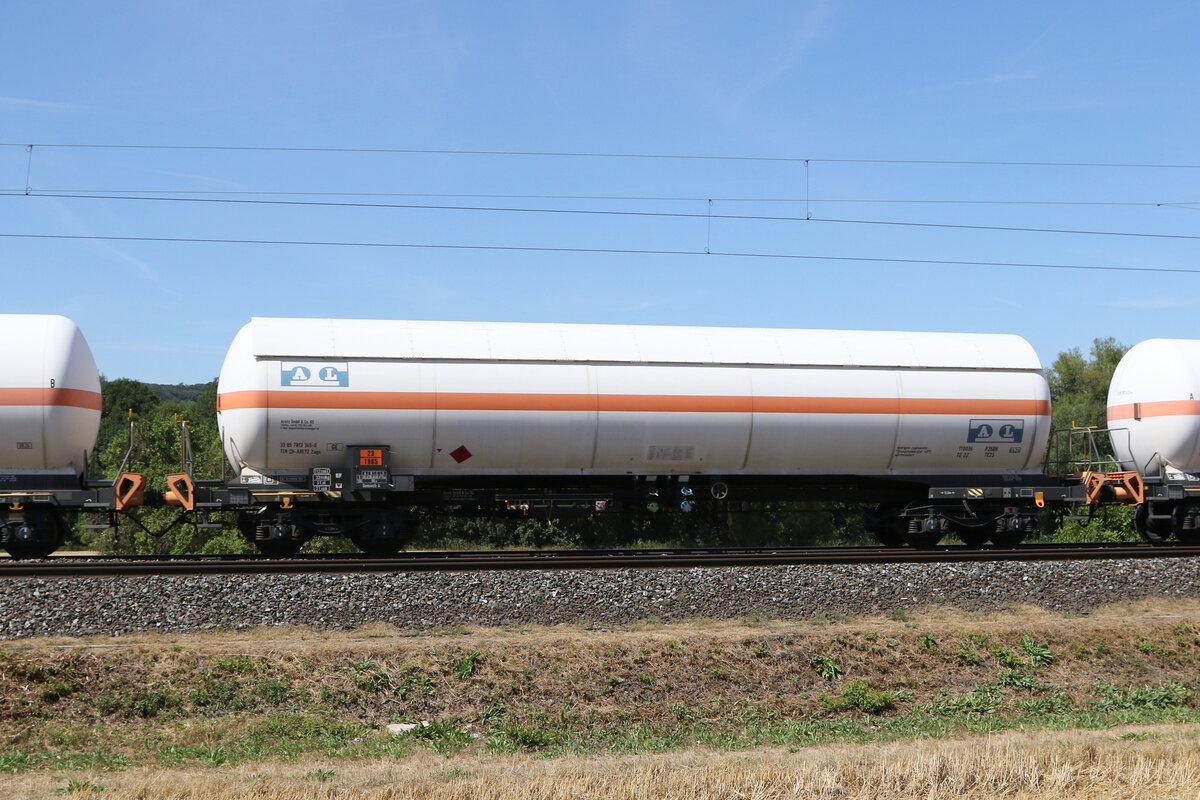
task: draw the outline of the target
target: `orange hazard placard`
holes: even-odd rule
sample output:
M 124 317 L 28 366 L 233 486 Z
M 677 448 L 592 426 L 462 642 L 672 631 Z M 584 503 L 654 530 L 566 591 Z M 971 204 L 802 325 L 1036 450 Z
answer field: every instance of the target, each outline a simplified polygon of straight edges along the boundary
M 363 449 L 359 451 L 359 459 L 358 464 L 361 466 L 383 466 L 383 450 L 379 449 Z

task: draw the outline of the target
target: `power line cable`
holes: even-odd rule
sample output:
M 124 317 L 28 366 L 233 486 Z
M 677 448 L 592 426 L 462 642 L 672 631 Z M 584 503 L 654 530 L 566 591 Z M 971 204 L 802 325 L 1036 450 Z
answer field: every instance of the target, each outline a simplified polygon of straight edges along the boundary
M 191 145 L 0 142 L 1 147 L 82 149 L 273 152 L 450 155 L 588 158 L 735 161 L 799 163 L 844 163 L 918 165 L 989 166 L 1070 167 L 1165 169 L 1200 169 L 1200 164 L 1108 162 L 1035 161 L 918 159 L 819 158 L 815 157 L 747 156 L 688 154 L 548 151 L 391 148 L 313 147 L 210 145 Z
M 840 219 L 811 217 L 811 221 L 828 223 L 897 226 L 948 229 L 979 230 L 1010 232 L 1024 232 L 1081 235 L 1111 236 L 1166 239 L 1178 239 L 1195 240 L 1200 239 L 1200 235 L 1147 233 L 1143 232 L 1127 232 L 1072 229 L 1059 229 L 1007 226 L 979 225 L 873 220 Z
M 711 256 L 743 258 L 935 265 L 1055 269 L 1147 273 L 1200 274 L 1200 269 L 1157 267 L 1131 267 L 1100 265 L 971 261 L 961 260 L 834 256 L 804 254 L 678 250 L 480 245 L 409 243 L 285 240 L 179 237 L 122 236 L 12 233 L 0 233 L 0 238 L 43 240 L 79 240 L 271 245 L 294 246 L 417 249 L 598 254 L 677 256 Z
M 750 215 L 618 210 L 531 208 L 484 206 L 460 206 L 421 204 L 332 202 L 326 201 L 238 199 L 202 197 L 178 197 L 114 195 L 55 194 L 39 192 L 21 197 L 191 203 L 332 208 L 348 208 L 540 214 L 629 217 L 779 222 L 809 222 L 990 231 L 1191 240 L 1200 240 L 1200 235 L 1042 228 L 1013 226 L 979 225 L 789 216 Z
M 670 202 L 735 202 L 758 203 L 897 204 L 989 205 L 1104 206 L 1137 207 L 1185 207 L 1200 205 L 1200 201 L 1153 202 L 1141 201 L 968 200 L 958 199 L 838 198 L 772 197 L 710 197 L 686 196 L 504 194 L 492 193 L 384 192 L 245 190 L 128 189 L 92 188 L 48 188 L 32 190 L 15 189 L 0 189 L 0 194 L 8 195 L 69 194 L 154 195 L 245 196 L 382 197 L 413 197 L 479 199 L 515 199 L 622 201 Z

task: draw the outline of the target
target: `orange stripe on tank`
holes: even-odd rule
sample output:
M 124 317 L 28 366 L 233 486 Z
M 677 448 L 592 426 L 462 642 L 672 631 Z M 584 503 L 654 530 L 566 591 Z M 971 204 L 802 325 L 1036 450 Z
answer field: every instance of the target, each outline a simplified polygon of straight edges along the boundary
M 86 390 L 63 388 L 47 388 L 0 388 L 0 406 L 48 406 L 75 407 L 98 411 L 102 409 L 101 393 Z
M 1127 419 L 1135 419 L 1135 405 L 1140 406 L 1138 416 L 1142 418 L 1151 417 L 1174 416 L 1191 416 L 1200 415 L 1200 401 L 1194 400 L 1173 400 L 1123 404 L 1107 407 L 1108 420 Z
M 218 394 L 218 410 L 255 409 L 426 410 L 659 412 L 722 413 L 897 414 L 1008 416 L 1049 416 L 1051 404 L 1044 400 L 984 399 L 791 397 L 593 394 L 371 392 L 250 390 Z

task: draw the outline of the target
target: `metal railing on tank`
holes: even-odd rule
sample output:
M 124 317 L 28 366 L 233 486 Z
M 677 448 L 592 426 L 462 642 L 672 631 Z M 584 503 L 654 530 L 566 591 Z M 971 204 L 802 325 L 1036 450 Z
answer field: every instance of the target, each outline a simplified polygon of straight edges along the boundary
M 1089 472 L 1117 472 L 1122 468 L 1113 451 L 1109 429 L 1090 426 L 1073 426 L 1069 428 L 1052 429 L 1043 463 L 1043 474 L 1063 477 L 1080 475 Z
M 1082 490 L 1082 503 L 1088 507 L 1107 502 L 1133 506 L 1143 502 L 1145 494 L 1144 481 L 1140 471 L 1125 469 L 1123 463 L 1117 459 L 1112 443 L 1113 437 L 1128 436 L 1128 429 L 1074 426 L 1052 431 L 1043 465 L 1044 474 L 1078 480 Z

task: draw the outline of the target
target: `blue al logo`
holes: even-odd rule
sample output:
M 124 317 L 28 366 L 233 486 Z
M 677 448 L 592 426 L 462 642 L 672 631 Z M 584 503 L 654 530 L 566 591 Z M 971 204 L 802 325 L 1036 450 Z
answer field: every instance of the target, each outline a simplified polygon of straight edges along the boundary
M 281 385 L 287 387 L 292 386 L 315 387 L 347 387 L 349 383 L 348 362 L 281 362 Z
M 969 427 L 967 441 L 973 443 L 1021 443 L 1023 435 L 1024 419 L 972 419 L 969 423 Z

